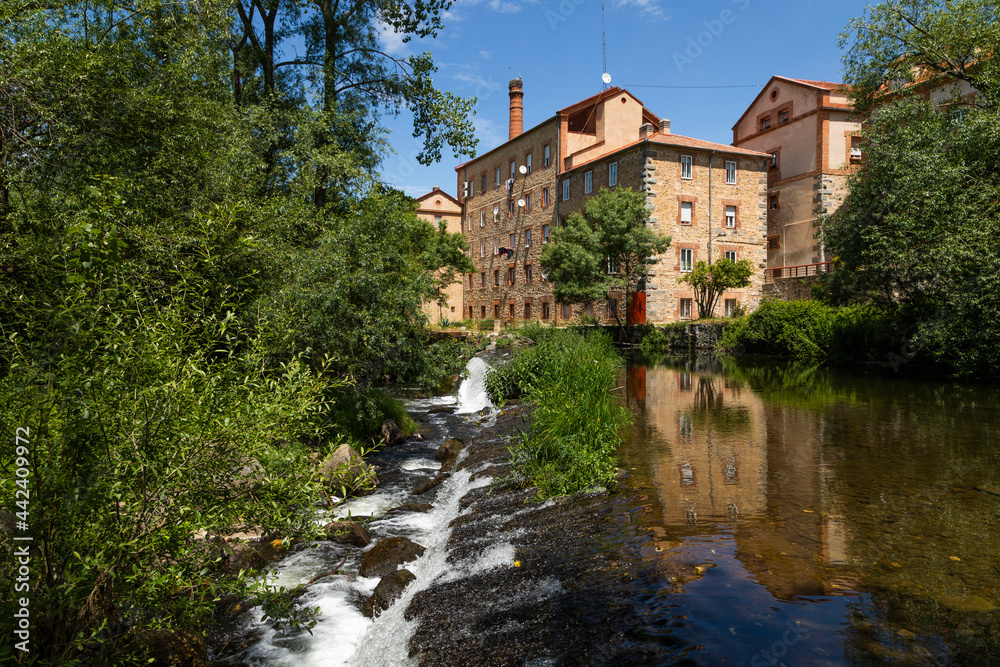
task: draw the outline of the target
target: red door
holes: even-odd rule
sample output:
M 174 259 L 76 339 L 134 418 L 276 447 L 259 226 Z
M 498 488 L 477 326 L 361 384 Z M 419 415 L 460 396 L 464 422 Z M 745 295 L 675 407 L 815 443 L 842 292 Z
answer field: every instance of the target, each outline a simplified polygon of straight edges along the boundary
M 642 325 L 646 324 L 646 292 L 638 292 L 633 294 L 628 311 L 628 321 L 630 325 Z

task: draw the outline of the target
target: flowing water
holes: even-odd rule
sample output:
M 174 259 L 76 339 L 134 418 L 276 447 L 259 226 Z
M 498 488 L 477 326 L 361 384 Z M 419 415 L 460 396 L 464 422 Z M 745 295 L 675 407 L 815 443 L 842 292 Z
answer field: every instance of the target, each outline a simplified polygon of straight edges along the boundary
M 254 645 L 226 661 L 232 665 L 661 665 L 998 665 L 1000 631 L 1000 395 L 995 389 L 852 375 L 806 367 L 701 359 L 665 366 L 631 366 L 621 384 L 636 423 L 620 454 L 624 473 L 617 493 L 525 504 L 530 494 L 497 488 L 487 455 L 477 454 L 425 499 L 410 492 L 438 472 L 434 452 L 445 437 L 473 438 L 480 430 L 478 411 L 487 405 L 482 387 L 486 365 L 476 358 L 457 396 L 410 402 L 429 439 L 385 450 L 378 457 L 380 491 L 339 506 L 337 515 L 371 516 L 375 538 L 403 535 L 428 548 L 423 557 L 405 566 L 417 576 L 398 602 L 372 622 L 357 611 L 378 581 L 349 575 L 325 579 L 311 586 L 302 602 L 323 610 L 313 634 L 281 635 L 248 614 Z M 321 542 L 304 546 L 276 567 L 276 585 L 293 586 L 329 570 L 348 554 L 345 572 L 357 572 L 360 550 Z M 388 509 L 411 502 L 432 502 L 433 511 L 384 515 Z

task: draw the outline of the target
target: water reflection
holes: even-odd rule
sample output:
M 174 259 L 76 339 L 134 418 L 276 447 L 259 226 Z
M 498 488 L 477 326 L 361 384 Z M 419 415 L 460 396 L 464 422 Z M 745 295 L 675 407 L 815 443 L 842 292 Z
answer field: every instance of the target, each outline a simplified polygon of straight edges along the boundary
M 685 618 L 673 631 L 701 648 L 692 658 L 705 664 L 768 662 L 776 656 L 788 664 L 860 664 L 901 661 L 988 664 L 998 648 L 1000 593 L 1000 455 L 996 390 L 841 375 L 810 367 L 754 366 L 727 361 L 703 360 L 678 366 L 631 366 L 625 384 L 628 400 L 636 416 L 635 434 L 622 453 L 632 472 L 629 482 L 645 507 L 642 522 L 652 538 L 656 558 L 685 563 L 694 574 L 673 584 L 683 586 L 669 609 L 652 610 Z M 809 637 L 788 642 L 789 623 Z

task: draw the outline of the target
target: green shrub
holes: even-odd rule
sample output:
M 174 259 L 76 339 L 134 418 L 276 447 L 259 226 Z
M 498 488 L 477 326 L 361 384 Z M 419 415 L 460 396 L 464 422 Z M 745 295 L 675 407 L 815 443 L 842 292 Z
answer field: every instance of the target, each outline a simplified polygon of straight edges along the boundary
M 687 347 L 687 322 L 676 322 L 659 327 L 650 325 L 644 329 L 639 345 L 640 352 L 647 357 L 665 354 L 678 347 Z
M 495 401 L 515 396 L 525 396 L 533 405 L 533 420 L 529 430 L 511 451 L 516 476 L 523 484 L 538 487 L 537 499 L 575 493 L 596 486 L 610 487 L 614 482 L 617 462 L 615 453 L 625 428 L 631 423 L 631 414 L 613 393 L 623 366 L 608 335 L 602 331 L 594 331 L 585 336 L 568 330 L 544 329 L 539 327 L 531 333 L 537 337 L 536 345 L 523 350 L 508 363 L 493 369 L 487 374 L 487 388 Z
M 495 320 L 491 319 L 484 319 L 479 321 L 478 327 L 480 331 L 492 331 L 494 328 L 494 324 Z

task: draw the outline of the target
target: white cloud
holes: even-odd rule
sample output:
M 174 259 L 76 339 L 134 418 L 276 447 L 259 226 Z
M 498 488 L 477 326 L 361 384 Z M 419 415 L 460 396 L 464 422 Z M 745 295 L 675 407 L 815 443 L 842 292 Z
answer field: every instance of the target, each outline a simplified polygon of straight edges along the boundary
M 491 120 L 477 117 L 475 120 L 476 132 L 477 137 L 480 141 L 477 153 L 482 153 L 492 149 L 507 141 L 506 132 L 501 134 L 497 126 L 497 123 Z
M 480 50 L 479 52 L 479 56 L 484 59 L 488 59 L 492 57 L 492 52 L 484 50 Z
M 502 89 L 502 85 L 490 76 L 486 77 L 478 73 L 458 72 L 452 75 L 452 78 L 470 84 L 473 88 L 473 94 L 481 101 L 489 97 L 493 94 Z
M 380 22 L 377 27 L 379 35 L 379 39 L 385 52 L 390 56 L 397 57 L 409 55 L 408 45 L 403 42 L 403 35 L 394 31 L 390 25 Z
M 671 18 L 659 4 L 659 0 L 616 0 L 615 8 L 628 7 L 633 7 L 639 9 L 641 17 L 648 21 L 664 21 Z
M 501 0 L 490 0 L 488 7 L 498 13 L 520 13 L 522 9 L 521 5 Z

